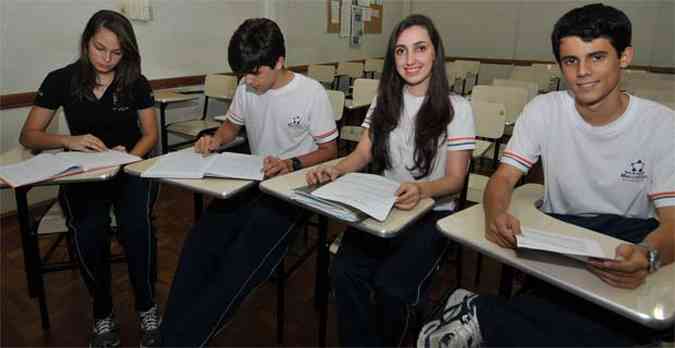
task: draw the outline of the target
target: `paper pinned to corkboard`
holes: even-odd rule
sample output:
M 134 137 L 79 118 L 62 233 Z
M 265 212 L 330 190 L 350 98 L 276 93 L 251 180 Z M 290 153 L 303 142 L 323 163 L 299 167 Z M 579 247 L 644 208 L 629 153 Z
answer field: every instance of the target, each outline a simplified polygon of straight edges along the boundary
M 368 9 L 369 15 L 369 20 L 364 23 L 364 32 L 368 34 L 377 34 L 382 33 L 383 8 L 383 5 L 377 4 L 371 4 Z

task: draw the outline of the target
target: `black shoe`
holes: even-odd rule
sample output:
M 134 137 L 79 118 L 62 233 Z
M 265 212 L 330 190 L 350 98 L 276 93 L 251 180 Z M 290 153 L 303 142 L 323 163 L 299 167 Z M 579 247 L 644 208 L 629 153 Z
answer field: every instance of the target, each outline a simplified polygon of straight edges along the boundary
M 139 346 L 142 348 L 149 347 L 158 347 L 160 342 L 160 333 L 161 315 L 159 310 L 159 306 L 155 304 L 149 310 L 138 313 L 141 333 L 141 337 Z
M 112 313 L 108 317 L 101 319 L 95 319 L 91 337 L 89 343 L 89 348 L 114 348 L 119 347 L 120 343 L 119 326 Z

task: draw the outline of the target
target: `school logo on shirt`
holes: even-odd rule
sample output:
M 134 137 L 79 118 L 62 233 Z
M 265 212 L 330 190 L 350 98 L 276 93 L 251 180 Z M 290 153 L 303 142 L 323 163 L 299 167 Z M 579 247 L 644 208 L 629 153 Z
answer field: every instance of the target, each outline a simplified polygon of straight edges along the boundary
M 297 116 L 292 116 L 289 118 L 288 127 L 291 128 L 299 128 L 301 125 L 301 115 L 295 115 Z
M 634 160 L 636 161 L 631 161 L 621 174 L 621 178 L 625 181 L 637 182 L 641 182 L 647 179 L 647 174 L 645 168 L 646 163 L 642 160 Z
M 113 111 L 118 112 L 123 112 L 129 110 L 129 106 L 123 105 L 120 101 L 117 95 L 117 93 L 113 93 L 113 105 L 112 107 Z

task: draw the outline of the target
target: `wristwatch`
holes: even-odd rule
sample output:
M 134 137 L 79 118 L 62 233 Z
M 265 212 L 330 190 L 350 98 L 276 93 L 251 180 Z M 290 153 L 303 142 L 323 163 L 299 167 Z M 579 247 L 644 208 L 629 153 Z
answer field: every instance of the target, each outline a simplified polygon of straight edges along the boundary
M 296 171 L 302 169 L 302 162 L 296 157 L 294 157 L 290 159 L 292 163 L 292 167 L 293 171 Z
M 652 273 L 656 271 L 660 268 L 661 264 L 660 255 L 659 251 L 645 240 L 644 240 L 637 245 L 644 248 L 647 250 L 647 255 L 649 266 L 648 273 Z

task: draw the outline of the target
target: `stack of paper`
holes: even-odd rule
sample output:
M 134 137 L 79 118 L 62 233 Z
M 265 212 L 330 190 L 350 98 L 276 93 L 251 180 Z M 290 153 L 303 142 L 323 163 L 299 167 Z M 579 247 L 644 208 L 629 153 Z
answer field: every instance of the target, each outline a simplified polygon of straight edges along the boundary
M 263 157 L 236 153 L 231 153 L 227 152 L 219 154 L 212 154 L 205 156 L 195 152 L 191 149 L 174 152 L 161 157 L 156 163 L 141 174 L 142 177 L 157 178 L 200 179 L 206 176 L 258 180 L 263 180 Z
M 46 180 L 51 178 L 88 171 L 127 164 L 141 160 L 142 158 L 119 151 L 109 150 L 102 152 L 81 152 L 73 151 L 69 152 L 47 153 L 42 153 L 22 162 L 17 163 L 0 167 L 0 178 L 12 187 L 16 187 Z
M 525 248 L 553 252 L 567 255 L 575 258 L 584 257 L 589 257 L 603 259 L 612 259 L 612 255 L 607 255 L 596 240 L 581 238 L 546 232 L 531 228 L 521 227 L 521 234 L 517 235 L 517 244 L 518 248 Z
M 361 212 L 357 209 L 328 200 L 317 197 L 312 195 L 312 191 L 316 190 L 319 186 L 307 186 L 300 188 L 293 191 L 292 199 L 296 200 L 316 209 L 324 212 L 338 219 L 349 222 L 358 222 L 367 218 L 367 215 Z
M 379 221 L 384 221 L 393 207 L 396 200 L 395 194 L 399 187 L 400 183 L 378 175 L 359 173 L 351 173 L 341 177 L 334 181 L 314 189 L 307 187 L 295 190 L 292 198 L 323 211 L 342 220 L 353 222 L 363 220 L 363 212 Z

